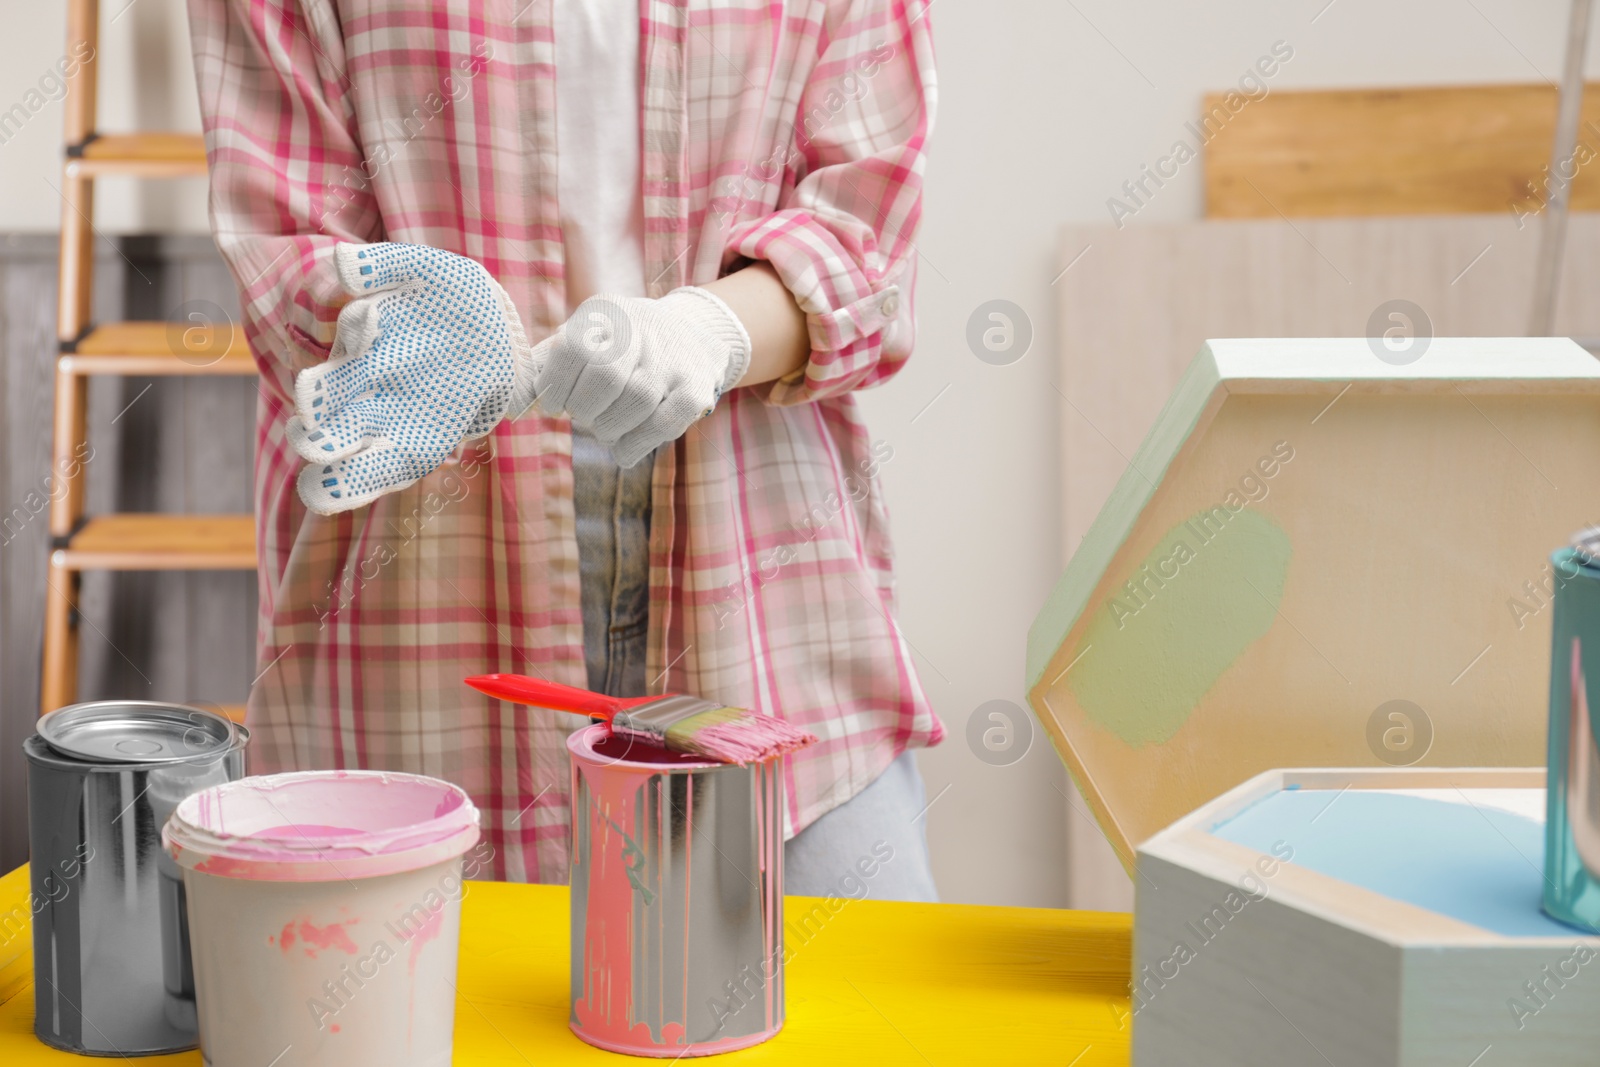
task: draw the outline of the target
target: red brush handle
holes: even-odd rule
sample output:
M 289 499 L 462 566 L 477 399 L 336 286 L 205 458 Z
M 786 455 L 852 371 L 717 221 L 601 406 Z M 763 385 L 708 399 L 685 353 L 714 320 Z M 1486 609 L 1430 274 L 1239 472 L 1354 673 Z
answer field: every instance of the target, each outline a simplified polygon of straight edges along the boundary
M 634 698 L 619 698 L 527 676 L 500 673 L 466 678 L 465 684 L 492 697 L 511 702 L 594 716 L 609 721 L 619 711 L 661 699 L 657 695 Z

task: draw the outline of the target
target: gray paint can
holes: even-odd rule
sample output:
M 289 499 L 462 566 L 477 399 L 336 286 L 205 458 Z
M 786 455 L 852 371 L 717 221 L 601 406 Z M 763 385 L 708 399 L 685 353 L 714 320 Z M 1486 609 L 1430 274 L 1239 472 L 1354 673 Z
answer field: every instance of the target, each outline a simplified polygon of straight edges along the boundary
M 68 706 L 45 715 L 23 747 L 28 763 L 29 823 L 35 983 L 35 1033 L 45 1044 L 76 1053 L 115 1056 L 149 1055 L 190 1049 L 197 1045 L 196 1012 L 181 873 L 161 846 L 160 830 L 180 800 L 197 790 L 243 777 L 248 731 L 215 712 L 196 707 L 136 701 L 108 701 Z

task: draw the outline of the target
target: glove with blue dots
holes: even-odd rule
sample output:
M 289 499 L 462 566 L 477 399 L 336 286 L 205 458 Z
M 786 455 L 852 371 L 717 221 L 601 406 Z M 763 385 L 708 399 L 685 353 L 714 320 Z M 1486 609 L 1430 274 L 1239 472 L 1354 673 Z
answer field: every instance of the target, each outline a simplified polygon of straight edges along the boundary
M 353 299 L 339 314 L 333 346 L 325 363 L 302 370 L 295 379 L 296 415 L 288 421 L 287 435 L 295 450 L 309 463 L 298 479 L 299 496 L 310 510 L 326 515 L 362 507 L 383 494 L 407 487 L 436 469 L 464 440 L 488 434 L 508 414 L 519 415 L 532 404 L 537 366 L 510 297 L 481 264 L 462 256 L 422 245 L 387 242 L 363 245 L 341 242 L 334 251 L 339 280 Z
M 751 343 L 745 328 L 726 303 L 706 289 L 688 285 L 657 299 L 601 295 L 585 300 L 558 332 L 534 347 L 532 363 L 540 368 L 534 388 L 541 409 L 554 415 L 564 411 L 610 448 L 615 462 L 631 468 L 661 445 L 682 436 L 694 422 L 711 412 L 722 395 L 737 384 L 749 367 Z

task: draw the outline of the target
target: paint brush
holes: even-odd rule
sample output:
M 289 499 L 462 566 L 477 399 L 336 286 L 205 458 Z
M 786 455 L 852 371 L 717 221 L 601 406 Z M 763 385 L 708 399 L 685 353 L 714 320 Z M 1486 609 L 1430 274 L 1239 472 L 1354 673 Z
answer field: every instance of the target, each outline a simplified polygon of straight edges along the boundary
M 693 695 L 669 694 L 631 698 L 619 698 L 530 677 L 511 674 L 493 674 L 466 678 L 466 684 L 485 694 L 509 702 L 592 716 L 607 721 L 613 733 L 707 760 L 733 764 L 759 763 L 817 742 L 816 737 L 781 719 L 723 705 Z

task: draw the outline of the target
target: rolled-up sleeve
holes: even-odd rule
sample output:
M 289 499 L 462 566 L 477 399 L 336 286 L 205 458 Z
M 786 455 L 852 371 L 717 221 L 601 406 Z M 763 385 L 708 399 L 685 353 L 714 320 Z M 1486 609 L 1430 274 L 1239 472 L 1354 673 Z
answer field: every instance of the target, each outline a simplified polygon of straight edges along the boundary
M 730 235 L 728 249 L 739 257 L 770 262 L 806 315 L 811 351 L 804 366 L 788 376 L 756 388 L 767 402 L 781 405 L 813 401 L 882 383 L 894 374 L 909 356 L 914 334 L 912 298 L 927 141 L 932 128 L 936 91 L 932 44 L 925 3 L 907 4 L 898 0 L 852 0 L 823 34 L 825 45 L 803 93 L 789 162 L 796 179 L 776 212 L 738 227 Z
M 328 355 L 339 310 L 347 301 L 334 269 L 331 251 L 337 242 L 375 240 L 382 226 L 357 134 L 338 15 L 331 0 L 189 0 L 190 25 L 210 173 L 210 211 L 215 240 L 240 289 L 245 331 L 266 380 L 286 396 L 295 371 Z

